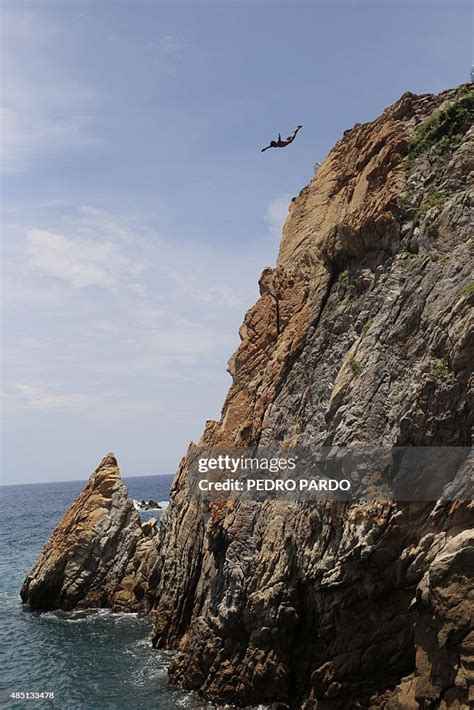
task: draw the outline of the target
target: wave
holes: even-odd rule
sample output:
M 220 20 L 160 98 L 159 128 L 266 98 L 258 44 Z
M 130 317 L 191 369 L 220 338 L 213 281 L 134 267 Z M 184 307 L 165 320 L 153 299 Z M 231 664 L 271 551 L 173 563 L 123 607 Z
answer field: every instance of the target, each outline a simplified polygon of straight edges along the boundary
M 132 499 L 135 510 L 141 513 L 160 513 L 164 511 L 169 505 L 169 501 L 167 500 L 158 501 L 159 508 L 153 509 L 142 509 L 139 501 L 135 499 Z
M 120 621 L 134 621 L 139 618 L 137 613 L 119 612 L 114 612 L 109 609 L 101 608 L 89 608 L 85 609 L 75 610 L 69 611 L 57 610 L 46 612 L 34 612 L 41 621 L 60 623 L 83 623 L 94 622 L 100 619 L 114 619 Z

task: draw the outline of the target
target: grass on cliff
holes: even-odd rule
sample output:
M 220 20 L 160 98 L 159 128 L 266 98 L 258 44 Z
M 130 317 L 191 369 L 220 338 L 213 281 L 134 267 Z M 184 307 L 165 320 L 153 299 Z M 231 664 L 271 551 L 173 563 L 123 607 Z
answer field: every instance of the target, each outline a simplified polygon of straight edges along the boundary
M 419 255 L 408 250 L 407 246 L 403 246 L 401 250 L 401 255 L 399 264 L 401 268 L 407 268 L 415 264 L 417 260 Z
M 349 364 L 351 368 L 354 375 L 359 375 L 362 371 L 362 365 L 355 357 L 351 357 L 349 361 Z
M 347 269 L 346 269 L 340 273 L 337 279 L 337 282 L 346 288 L 349 286 L 349 273 Z
M 451 373 L 445 361 L 442 359 L 437 358 L 432 361 L 432 365 L 430 370 L 430 374 L 436 377 L 441 378 L 446 378 L 450 377 Z
M 416 212 L 415 216 L 414 221 L 415 226 L 419 225 L 426 215 L 430 209 L 437 206 L 441 206 L 445 200 L 445 196 L 442 192 L 438 190 L 433 190 L 419 207 Z
M 457 295 L 457 298 L 467 298 L 472 294 L 474 293 L 474 281 L 469 281 L 465 286 L 461 288 Z
M 464 86 L 458 93 L 456 100 L 446 108 L 435 113 L 418 127 L 410 142 L 406 163 L 407 170 L 413 167 L 417 157 L 435 145 L 439 156 L 442 160 L 450 156 L 460 145 L 464 135 L 472 123 L 474 114 L 474 90 L 469 86 Z

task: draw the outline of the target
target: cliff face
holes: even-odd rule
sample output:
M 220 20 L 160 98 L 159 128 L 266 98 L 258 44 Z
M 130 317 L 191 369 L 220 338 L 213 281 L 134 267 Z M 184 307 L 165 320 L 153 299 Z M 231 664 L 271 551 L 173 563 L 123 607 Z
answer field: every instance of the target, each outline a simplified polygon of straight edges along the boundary
M 105 459 L 81 497 L 68 512 L 23 587 L 22 596 L 38 609 L 101 604 L 154 612 L 154 644 L 179 649 L 170 671 L 172 682 L 239 705 L 262 703 L 321 710 L 440 708 L 459 710 L 474 702 L 471 688 L 474 657 L 473 606 L 473 506 L 463 502 L 397 502 L 294 504 L 277 500 L 199 501 L 192 492 L 191 467 L 192 445 L 181 463 L 173 485 L 171 505 L 150 545 L 117 479 L 115 460 Z M 264 270 L 260 280 L 260 299 L 247 314 L 240 330 L 241 345 L 228 364 L 233 381 L 219 422 L 208 422 L 200 443 L 206 447 L 290 447 L 298 445 L 469 446 L 472 423 L 473 299 L 469 181 L 474 167 L 471 86 L 434 96 L 405 95 L 372 123 L 355 126 L 337 143 L 309 185 L 291 203 L 276 268 Z
M 156 556 L 156 525 L 140 525 L 140 518 L 121 479 L 117 462 L 113 454 L 109 453 L 89 479 L 87 486 L 72 504 L 49 540 L 35 566 L 26 578 L 21 591 L 22 600 L 29 603 L 31 608 L 40 610 L 59 609 L 67 610 L 83 607 L 108 607 L 130 611 L 148 611 L 146 596 L 148 571 Z
M 264 270 L 260 282 L 261 298 L 247 314 L 240 332 L 242 343 L 228 364 L 233 381 L 219 422 L 208 422 L 201 443 L 210 446 L 296 445 L 300 443 L 447 446 L 469 445 L 472 422 L 472 241 L 470 237 L 469 182 L 473 167 L 472 93 L 467 86 L 435 96 L 406 95 L 372 123 L 354 126 L 335 146 L 311 182 L 290 205 L 276 268 Z M 278 501 L 198 504 L 189 491 L 189 458 L 192 446 L 175 479 L 171 506 L 160 531 L 161 553 L 152 577 L 156 608 L 155 644 L 176 646 L 180 652 L 171 669 L 171 681 L 235 703 L 277 702 L 310 708 L 350 708 L 467 707 L 474 652 L 472 583 L 473 547 L 468 531 L 474 521 L 470 505 L 417 503 L 289 505 Z

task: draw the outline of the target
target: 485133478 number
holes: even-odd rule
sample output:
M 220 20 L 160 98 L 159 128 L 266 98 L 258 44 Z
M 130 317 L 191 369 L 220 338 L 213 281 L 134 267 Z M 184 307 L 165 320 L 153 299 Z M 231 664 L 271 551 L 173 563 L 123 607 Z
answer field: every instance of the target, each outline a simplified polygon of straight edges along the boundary
M 10 698 L 20 700 L 33 700 L 54 699 L 54 692 L 31 692 L 15 691 L 10 694 Z

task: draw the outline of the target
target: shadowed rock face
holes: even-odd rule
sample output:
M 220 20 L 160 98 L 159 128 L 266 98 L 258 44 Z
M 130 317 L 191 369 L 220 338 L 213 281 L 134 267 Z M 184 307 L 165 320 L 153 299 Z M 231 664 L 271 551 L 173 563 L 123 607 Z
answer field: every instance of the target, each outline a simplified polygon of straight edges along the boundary
M 21 590 L 21 598 L 34 609 L 43 610 L 61 609 L 68 610 L 78 607 L 109 607 L 131 611 L 147 611 L 146 593 L 148 568 L 152 558 L 156 556 L 156 527 L 148 525 L 142 529 L 139 516 L 120 477 L 120 472 L 114 455 L 109 453 L 90 478 L 84 490 L 72 504 L 49 540 L 35 566 L 26 579 Z
M 190 475 L 191 446 L 174 479 L 171 504 L 162 519 L 157 542 L 147 539 L 119 478 L 115 459 L 107 456 L 62 521 L 24 585 L 21 596 L 36 608 L 67 608 L 96 604 L 154 611 L 154 644 L 179 650 L 169 672 L 172 682 L 242 706 L 260 703 L 310 710 L 428 710 L 460 710 L 472 703 L 474 657 L 473 608 L 473 505 L 460 502 L 287 504 L 280 501 L 200 502 L 192 494 Z M 259 300 L 249 311 L 240 330 L 242 343 L 228 363 L 233 381 L 219 422 L 207 422 L 200 444 L 208 447 L 293 445 L 464 446 L 471 444 L 474 344 L 470 181 L 473 169 L 472 87 L 466 86 L 434 96 L 405 95 L 374 121 L 348 130 L 319 168 L 316 176 L 291 203 L 276 268 L 263 270 Z

